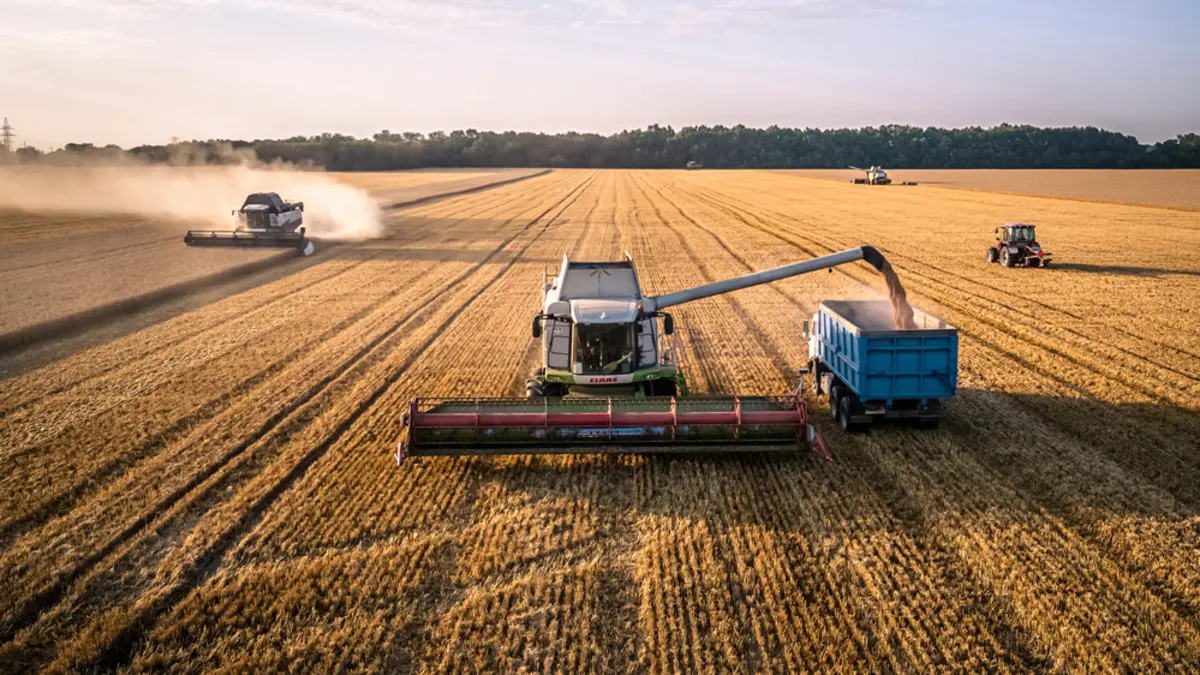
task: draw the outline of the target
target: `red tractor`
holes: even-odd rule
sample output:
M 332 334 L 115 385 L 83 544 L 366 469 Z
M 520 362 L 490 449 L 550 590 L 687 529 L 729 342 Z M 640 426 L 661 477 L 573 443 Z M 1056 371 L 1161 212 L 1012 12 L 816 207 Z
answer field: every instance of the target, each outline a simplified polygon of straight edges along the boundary
M 1034 225 L 1007 222 L 1004 226 L 995 228 L 996 243 L 987 250 L 986 259 L 988 263 L 999 263 L 1007 268 L 1019 265 L 1029 267 L 1041 267 L 1048 266 L 1052 258 L 1052 254 L 1043 250 L 1036 239 Z

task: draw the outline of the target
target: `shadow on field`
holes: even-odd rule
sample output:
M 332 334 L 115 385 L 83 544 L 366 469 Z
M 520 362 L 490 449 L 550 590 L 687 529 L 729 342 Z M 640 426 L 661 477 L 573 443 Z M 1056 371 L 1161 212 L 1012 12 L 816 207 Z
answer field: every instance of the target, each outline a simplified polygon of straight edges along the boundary
M 481 218 L 391 217 L 385 238 L 352 243 L 314 239 L 316 251 L 311 257 L 293 257 L 289 252 L 217 274 L 153 290 L 144 295 L 115 302 L 0 336 L 0 379 L 15 377 L 81 351 L 115 340 L 186 313 L 281 280 L 317 265 L 337 260 L 394 262 L 400 261 L 479 264 L 496 253 L 496 246 L 507 236 L 516 238 L 507 244 L 507 250 L 515 253 L 538 232 L 534 226 L 522 237 L 524 222 Z M 522 262 L 532 262 L 555 270 L 562 257 L 521 257 Z M 122 260 L 117 254 L 105 263 L 117 270 Z M 551 229 L 570 223 L 568 218 L 552 223 Z M 530 283 L 541 282 L 540 272 L 530 276 Z M 508 255 L 499 255 L 492 259 L 507 263 Z M 412 240 L 407 242 L 403 236 L 410 227 Z
M 1200 411 L 1169 404 L 1103 402 L 1097 399 L 1009 393 L 964 387 L 947 407 L 943 428 L 980 463 L 1001 475 L 1012 477 L 1012 484 L 1043 496 L 1041 503 L 1053 506 L 1063 495 L 1078 491 L 1088 506 L 1116 513 L 1150 516 L 1200 515 L 1200 458 L 1195 440 L 1200 437 Z M 980 409 L 992 413 L 979 417 Z
M 1200 270 L 1174 270 L 1158 268 L 1134 266 L 1098 265 L 1079 263 L 1053 263 L 1053 269 L 1098 274 L 1133 276 L 1143 276 L 1157 278 L 1173 275 L 1200 276 Z
M 338 258 L 348 260 L 413 261 L 480 263 L 493 254 L 493 250 L 446 247 L 428 247 L 417 245 L 380 245 L 368 244 L 346 249 L 338 253 Z M 520 261 L 552 265 L 555 269 L 562 258 L 527 257 L 522 255 Z M 500 261 L 507 262 L 507 258 Z
M 545 227 L 545 219 L 531 224 L 534 214 L 509 219 L 489 218 L 434 217 L 414 215 L 395 214 L 386 218 L 383 224 L 383 234 L 380 241 L 402 241 L 437 237 L 440 244 L 457 241 L 469 242 L 476 240 L 480 234 L 490 234 L 502 231 L 516 233 L 526 228 L 541 230 Z M 568 225 L 581 225 L 583 220 L 563 215 L 555 219 L 546 230 L 552 231 Z
M 326 242 L 312 256 L 300 257 L 285 254 L 209 276 L 156 290 L 143 295 L 75 314 L 0 336 L 0 379 L 11 378 L 82 351 L 120 338 L 188 312 L 287 277 L 334 258 L 339 246 Z
M 438 184 L 433 189 L 437 191 L 432 194 L 426 194 L 431 188 L 427 186 L 416 186 L 385 191 L 375 193 L 376 199 L 385 203 L 384 209 L 397 210 L 422 205 L 497 188 L 549 174 L 554 170 L 549 168 L 523 175 L 519 175 L 491 182 L 479 183 L 480 177 L 470 177 Z
M 854 491 L 866 489 L 890 505 L 903 520 L 917 522 L 939 514 L 925 507 L 921 515 L 912 516 L 920 499 L 899 484 L 910 480 L 938 485 L 951 501 L 986 501 L 989 494 L 1018 493 L 1029 509 L 1071 514 L 1081 506 L 1111 515 L 1176 519 L 1200 516 L 1200 459 L 1195 439 L 1200 437 L 1200 412 L 1170 405 L 1108 403 L 1091 399 L 1015 394 L 966 387 L 947 405 L 941 429 L 930 431 L 903 424 L 878 424 L 865 433 L 847 434 L 830 423 L 821 408 L 812 412 L 835 459 L 829 464 L 805 450 L 798 452 L 718 452 L 707 450 L 661 454 L 479 457 L 471 464 L 486 477 L 542 497 L 579 497 L 574 487 L 580 471 L 607 488 L 598 492 L 601 503 L 610 488 L 637 486 L 641 512 L 682 518 L 707 519 L 718 513 L 739 523 L 764 524 L 774 519 L 740 511 L 736 514 L 719 505 L 741 494 L 749 501 L 777 498 L 756 494 L 761 490 L 790 495 L 782 499 L 812 499 L 812 492 L 830 489 L 855 502 Z M 977 475 L 979 484 L 963 481 Z

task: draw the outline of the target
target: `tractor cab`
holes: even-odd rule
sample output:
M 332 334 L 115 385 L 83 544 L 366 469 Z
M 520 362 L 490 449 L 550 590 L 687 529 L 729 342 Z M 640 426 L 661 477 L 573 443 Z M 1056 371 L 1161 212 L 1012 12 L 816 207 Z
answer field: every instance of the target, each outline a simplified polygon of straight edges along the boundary
M 1013 224 L 996 228 L 997 240 L 1007 243 L 1011 242 L 1014 243 L 1025 244 L 1036 243 L 1035 233 L 1035 227 L 1031 225 Z
M 996 242 L 987 252 L 986 259 L 988 263 L 998 262 L 1005 267 L 1020 265 L 1028 267 L 1044 267 L 1050 263 L 1051 254 L 1043 250 L 1037 240 L 1034 225 L 1019 223 L 1008 223 L 994 230 Z

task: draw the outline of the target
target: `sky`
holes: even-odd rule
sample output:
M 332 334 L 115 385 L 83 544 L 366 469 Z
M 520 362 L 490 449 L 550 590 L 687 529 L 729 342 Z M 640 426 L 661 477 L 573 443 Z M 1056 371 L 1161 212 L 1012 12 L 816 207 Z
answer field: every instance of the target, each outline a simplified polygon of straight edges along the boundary
M 453 129 L 614 132 L 655 123 L 677 127 L 705 124 L 834 128 L 889 124 L 956 127 L 1007 122 L 1052 126 L 1095 125 L 1153 142 L 1200 129 L 1200 2 L 1193 0 L 526 0 L 0 0 L 0 116 L 7 116 L 21 142 L 47 149 L 72 141 L 130 146 L 197 138 L 273 138 L 334 132 L 366 137 L 383 129 L 422 132 Z

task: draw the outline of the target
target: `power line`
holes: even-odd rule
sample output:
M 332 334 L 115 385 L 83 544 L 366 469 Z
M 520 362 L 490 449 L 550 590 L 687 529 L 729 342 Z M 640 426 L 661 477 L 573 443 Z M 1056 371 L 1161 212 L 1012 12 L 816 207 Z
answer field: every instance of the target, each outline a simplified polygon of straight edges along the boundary
M 7 117 L 5 117 L 2 126 L 0 126 L 0 141 L 5 151 L 10 152 L 12 151 L 12 143 L 15 136 L 14 129 L 9 123 Z

